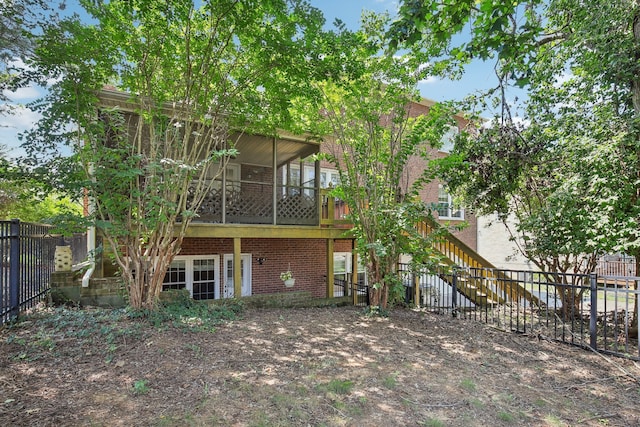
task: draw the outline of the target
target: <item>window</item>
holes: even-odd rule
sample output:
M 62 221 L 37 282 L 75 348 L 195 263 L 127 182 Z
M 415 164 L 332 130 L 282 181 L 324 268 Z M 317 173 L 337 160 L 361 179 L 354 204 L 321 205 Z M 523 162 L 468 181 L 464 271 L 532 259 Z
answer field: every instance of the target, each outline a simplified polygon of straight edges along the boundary
M 315 176 L 315 165 L 311 163 L 303 163 L 303 174 L 301 178 L 300 173 L 300 162 L 290 163 L 289 168 L 285 167 L 282 168 L 282 177 L 283 181 L 286 185 L 283 189 L 283 194 L 294 195 L 299 194 L 301 188 L 305 195 L 310 196 L 314 196 Z
M 162 291 L 173 289 L 188 289 L 193 299 L 220 299 L 218 282 L 219 258 L 216 254 L 211 256 L 177 256 L 173 261 L 165 274 L 165 276 L 162 287 Z
M 330 184 L 334 189 L 338 185 L 340 181 L 339 176 L 339 171 L 333 170 L 322 168 L 320 174 L 320 188 L 328 188 Z
M 442 145 L 440 151 L 447 153 L 451 153 L 454 147 L 455 140 L 460 132 L 459 128 L 454 126 L 450 126 L 448 130 L 444 134 L 441 139 Z
M 232 163 L 228 163 L 224 172 L 225 177 L 226 181 L 226 187 L 227 191 L 240 191 L 240 164 Z M 221 172 L 216 179 L 213 188 L 219 190 L 222 185 L 223 175 Z M 213 173 L 217 172 L 220 168 L 220 165 L 213 165 L 212 168 Z
M 447 192 L 445 187 L 439 184 L 438 199 L 438 206 L 437 210 L 440 219 L 453 219 L 464 220 L 464 210 L 460 207 L 455 205 L 452 196 Z
M 186 288 L 186 261 L 174 259 L 174 260 L 168 268 L 163 282 L 162 291 L 169 290 L 177 290 Z

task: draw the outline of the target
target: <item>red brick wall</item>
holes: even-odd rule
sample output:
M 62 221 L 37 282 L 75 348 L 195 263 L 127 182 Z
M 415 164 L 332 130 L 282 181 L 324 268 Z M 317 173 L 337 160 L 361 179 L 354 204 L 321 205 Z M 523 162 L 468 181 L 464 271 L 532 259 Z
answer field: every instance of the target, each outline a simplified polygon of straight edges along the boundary
M 252 288 L 252 294 L 263 294 L 306 290 L 311 292 L 314 297 L 326 297 L 326 240 L 320 239 L 241 239 L 241 252 L 251 254 Z M 221 281 L 223 277 L 222 265 L 223 255 L 233 253 L 233 239 L 203 238 L 184 238 L 180 255 L 220 255 L 221 267 L 219 274 Z M 285 287 L 279 276 L 281 272 L 285 271 L 290 268 L 296 280 L 294 287 L 290 288 Z M 349 252 L 351 248 L 351 240 L 336 240 L 334 246 L 334 252 Z M 258 262 L 258 258 L 264 258 L 262 265 Z
M 468 225 L 463 231 L 452 233 L 472 249 L 477 251 L 477 219 L 469 210 L 465 210 L 465 221 L 445 220 L 439 222 L 444 224 L 449 223 L 452 227 L 463 222 Z M 408 161 L 405 175 L 400 185 L 403 192 L 406 192 L 409 188 L 421 174 L 427 165 L 424 158 L 417 156 L 412 156 Z M 442 183 L 436 180 L 427 183 L 423 189 L 419 192 L 421 199 L 426 203 L 438 204 L 438 186 Z M 430 108 L 428 103 L 412 103 L 410 107 L 410 116 L 415 117 L 423 114 L 427 114 Z M 330 141 L 326 141 L 322 146 L 321 151 L 330 153 L 340 158 L 340 151 L 337 146 Z M 460 116 L 454 116 L 454 119 L 460 129 L 470 127 L 470 122 Z M 432 159 L 445 157 L 447 154 L 436 149 L 430 148 L 428 157 Z M 330 163 L 325 161 L 321 163 L 321 167 L 331 168 L 335 167 Z M 437 211 L 434 213 L 437 218 Z

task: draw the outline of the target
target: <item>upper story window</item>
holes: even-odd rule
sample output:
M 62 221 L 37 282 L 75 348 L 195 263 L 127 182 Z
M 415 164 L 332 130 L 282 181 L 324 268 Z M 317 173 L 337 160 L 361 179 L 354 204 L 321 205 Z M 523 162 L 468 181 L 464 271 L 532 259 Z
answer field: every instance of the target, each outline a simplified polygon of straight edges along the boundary
M 322 168 L 320 172 L 320 188 L 328 188 L 330 185 L 333 189 L 339 184 L 340 180 L 339 175 L 339 171 L 325 168 Z
M 448 193 L 446 189 L 443 185 L 439 185 L 438 198 L 438 207 L 437 211 L 440 219 L 449 219 L 464 220 L 464 209 L 463 209 L 455 204 L 452 196 Z
M 440 149 L 441 152 L 450 153 L 453 151 L 455 140 L 458 135 L 460 131 L 458 127 L 450 126 L 448 130 L 446 131 L 442 137 L 442 145 Z
M 313 185 L 315 172 L 315 166 L 312 164 L 305 164 L 303 170 L 302 183 L 300 179 L 300 166 L 298 162 L 290 166 L 290 176 L 288 180 L 286 178 L 286 169 L 283 177 L 291 186 L 298 186 L 309 187 Z M 340 183 L 339 174 L 337 170 L 326 168 L 321 168 L 319 178 L 319 184 L 320 188 L 328 188 L 330 185 L 333 189 Z

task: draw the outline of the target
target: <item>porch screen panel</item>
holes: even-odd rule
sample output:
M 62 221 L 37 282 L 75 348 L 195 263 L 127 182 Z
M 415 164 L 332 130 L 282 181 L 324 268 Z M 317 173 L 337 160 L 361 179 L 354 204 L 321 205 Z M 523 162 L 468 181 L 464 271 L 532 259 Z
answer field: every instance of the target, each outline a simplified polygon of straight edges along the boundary
M 319 216 L 317 206 L 317 181 L 315 175 L 315 164 L 302 161 L 298 159 L 280 167 L 277 175 L 278 179 L 279 188 L 277 192 L 277 224 L 290 225 L 316 225 L 319 220 Z

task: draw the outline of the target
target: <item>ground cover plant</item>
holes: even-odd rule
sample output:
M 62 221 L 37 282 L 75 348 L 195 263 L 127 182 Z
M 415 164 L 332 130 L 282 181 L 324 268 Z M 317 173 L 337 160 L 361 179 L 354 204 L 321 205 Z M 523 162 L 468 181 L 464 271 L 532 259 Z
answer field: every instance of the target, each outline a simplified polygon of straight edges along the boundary
M 387 318 L 365 316 L 359 308 L 242 309 L 236 305 L 205 309 L 197 304 L 181 309 L 174 307 L 150 316 L 133 316 L 127 310 L 48 308 L 0 330 L 0 425 L 182 426 L 186 425 L 289 426 L 351 426 L 374 425 L 413 426 L 574 426 L 627 426 L 640 424 L 637 402 L 640 397 L 640 364 L 627 359 L 611 359 L 585 350 L 531 336 L 506 333 L 475 322 L 406 309 L 394 309 Z

